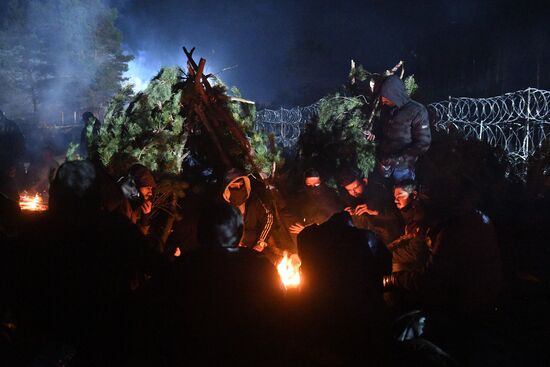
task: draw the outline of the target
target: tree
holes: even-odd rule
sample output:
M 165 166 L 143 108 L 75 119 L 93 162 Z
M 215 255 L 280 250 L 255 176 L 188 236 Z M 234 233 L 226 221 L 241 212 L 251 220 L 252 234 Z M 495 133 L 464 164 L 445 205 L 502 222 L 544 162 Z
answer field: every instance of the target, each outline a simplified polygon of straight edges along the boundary
M 8 14 L 0 30 L 0 79 L 5 87 L 0 92 L 0 102 L 6 111 L 12 115 L 20 116 L 31 113 L 37 118 L 51 118 L 58 115 L 60 111 L 79 111 L 90 110 L 97 113 L 120 88 L 124 80 L 123 75 L 132 56 L 123 54 L 121 44 L 121 34 L 114 25 L 117 15 L 115 10 L 108 7 L 100 0 L 29 0 L 23 1 L 13 0 L 8 9 Z
M 95 155 L 116 175 L 124 175 L 133 163 L 141 163 L 156 173 L 177 175 L 181 172 L 183 161 L 189 155 L 205 168 L 213 168 L 220 178 L 226 170 L 233 167 L 255 173 L 256 170 L 269 174 L 280 158 L 273 141 L 266 135 L 254 130 L 255 109 L 253 104 L 244 102 L 236 88 L 232 89 L 235 100 L 226 95 L 227 89 L 219 79 L 214 79 L 215 84 L 211 85 L 206 75 L 201 82 L 196 81 L 191 73 L 186 74 L 178 67 L 162 69 L 151 81 L 144 91 L 134 95 L 131 86 L 125 87 L 111 100 L 102 126 L 97 136 L 93 136 L 91 126 L 88 132 L 89 139 L 98 149 L 90 155 Z M 204 86 L 204 95 L 197 91 L 198 83 Z
M 351 167 L 359 170 L 366 178 L 375 166 L 375 142 L 367 140 L 367 136 L 380 115 L 380 111 L 378 101 L 379 89 L 386 77 L 394 74 L 401 69 L 404 74 L 403 63 L 399 63 L 392 69 L 382 74 L 368 72 L 363 67 L 352 62 L 348 85 L 339 92 L 326 96 L 319 100 L 319 112 L 317 118 L 307 125 L 298 142 L 300 159 L 302 170 L 309 167 L 315 167 L 325 175 L 329 184 L 335 186 L 337 177 L 340 170 L 345 167 Z M 404 80 L 407 93 L 411 95 L 417 90 L 418 86 L 413 76 L 409 76 Z

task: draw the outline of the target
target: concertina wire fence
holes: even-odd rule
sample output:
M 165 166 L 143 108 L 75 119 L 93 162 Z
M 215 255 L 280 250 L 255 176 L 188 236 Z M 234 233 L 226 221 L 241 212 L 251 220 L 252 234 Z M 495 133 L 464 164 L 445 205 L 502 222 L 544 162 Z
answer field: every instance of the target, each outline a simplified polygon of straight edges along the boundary
M 492 145 L 502 148 L 508 155 L 513 171 L 521 176 L 525 176 L 528 160 L 550 135 L 550 91 L 529 88 L 524 90 L 505 94 L 500 96 L 485 98 L 451 97 L 447 100 L 430 104 L 427 107 L 433 117 L 432 125 L 435 130 L 448 132 L 452 128 L 456 129 L 465 139 L 474 138 L 485 141 Z M 309 106 L 287 109 L 281 108 L 276 110 L 264 109 L 257 112 L 255 128 L 260 131 L 273 134 L 278 145 L 286 150 L 293 150 L 301 133 L 308 122 L 318 114 L 319 101 Z

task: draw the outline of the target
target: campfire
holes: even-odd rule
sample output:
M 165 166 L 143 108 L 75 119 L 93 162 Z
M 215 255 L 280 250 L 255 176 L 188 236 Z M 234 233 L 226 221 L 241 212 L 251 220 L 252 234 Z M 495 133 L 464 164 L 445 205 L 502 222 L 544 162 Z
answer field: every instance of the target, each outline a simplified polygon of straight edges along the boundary
M 277 268 L 279 274 L 284 285 L 286 289 L 299 287 L 301 279 L 300 276 L 300 272 L 301 260 L 297 254 L 293 254 L 289 255 L 285 250 L 282 260 L 278 263 Z
M 48 207 L 42 196 L 38 192 L 33 195 L 28 193 L 25 191 L 20 194 L 19 207 L 20 205 L 21 210 L 32 211 L 46 211 Z

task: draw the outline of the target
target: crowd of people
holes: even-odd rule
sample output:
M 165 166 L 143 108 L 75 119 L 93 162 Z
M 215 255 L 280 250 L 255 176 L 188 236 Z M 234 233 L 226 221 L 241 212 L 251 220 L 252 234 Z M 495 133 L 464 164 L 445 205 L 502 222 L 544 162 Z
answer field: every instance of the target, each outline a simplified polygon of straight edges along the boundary
M 116 181 L 97 160 L 67 161 L 57 168 L 49 186 L 49 211 L 25 220 L 12 197 L 1 191 L 2 282 L 0 359 L 10 366 L 119 366 L 234 365 L 424 365 L 443 366 L 467 364 L 477 357 L 470 336 L 490 317 L 501 286 L 502 265 L 492 220 L 465 198 L 441 194 L 440 181 L 417 183 L 414 164 L 430 145 L 430 132 L 426 109 L 406 96 L 401 79 L 390 76 L 381 88 L 381 102 L 387 106 L 382 126 L 369 135 L 380 141 L 376 169 L 368 178 L 351 166 L 340 170 L 338 188 L 330 187 L 315 166 L 303 171 L 302 187 L 292 196 L 281 195 L 276 184 L 231 167 L 221 179 L 217 192 L 182 222 L 193 223 L 198 245 L 188 251 L 161 246 L 150 226 L 157 183 L 151 170 L 140 164 L 133 165 L 125 177 Z M 300 255 L 302 282 L 299 289 L 285 289 L 275 265 L 285 249 Z M 397 323 L 405 317 L 406 328 Z

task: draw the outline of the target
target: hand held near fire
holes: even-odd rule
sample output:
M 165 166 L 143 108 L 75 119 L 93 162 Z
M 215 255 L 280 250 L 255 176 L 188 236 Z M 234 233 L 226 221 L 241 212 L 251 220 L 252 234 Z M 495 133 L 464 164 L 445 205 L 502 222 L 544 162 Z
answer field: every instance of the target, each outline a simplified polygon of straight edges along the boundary
M 361 204 L 354 208 L 350 207 L 345 208 L 345 212 L 346 210 L 351 215 L 360 216 L 365 214 L 373 216 L 376 216 L 380 213 L 376 210 L 373 210 L 368 208 L 367 204 Z
M 305 227 L 305 226 L 299 223 L 295 223 L 289 227 L 289 232 L 292 234 L 299 234 Z
M 260 241 L 253 247 L 254 250 L 258 252 L 262 252 L 268 245 L 266 242 Z

